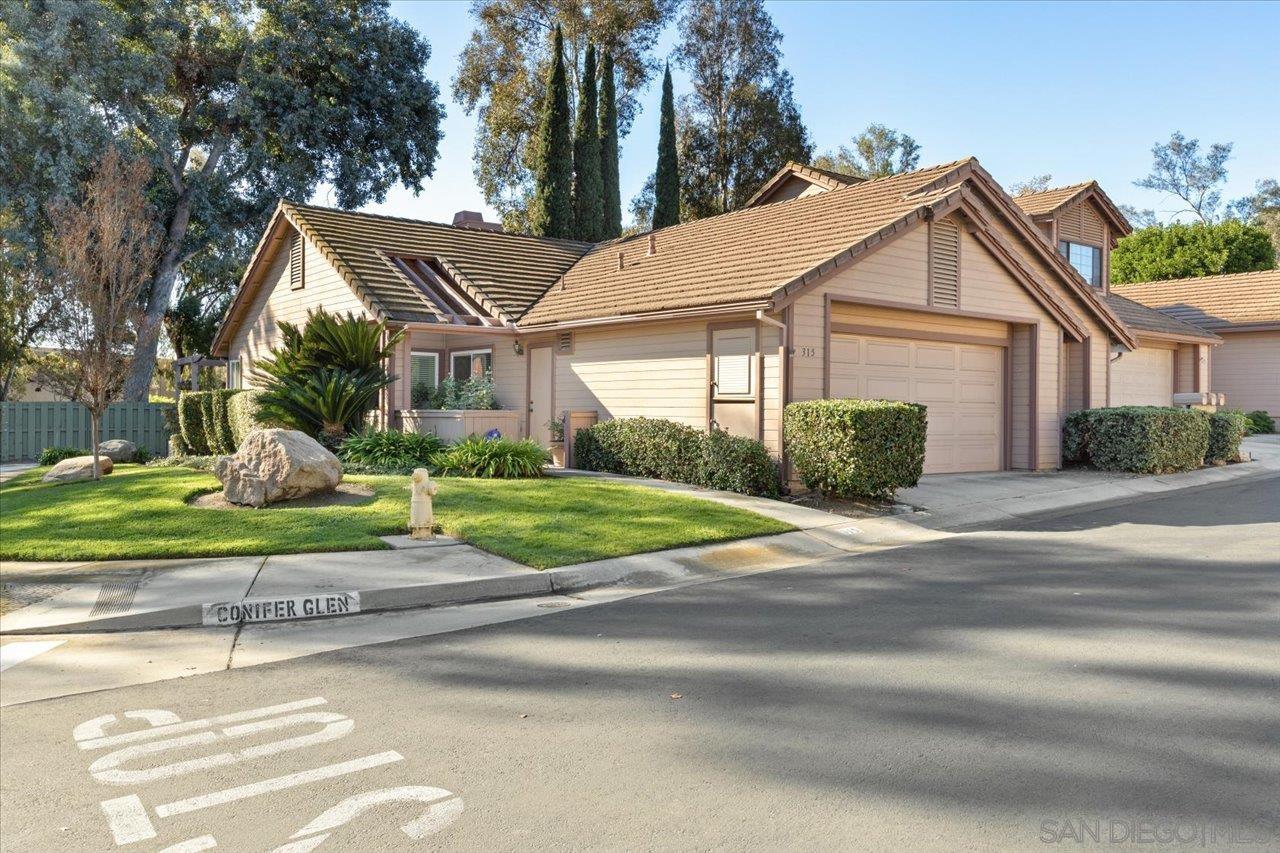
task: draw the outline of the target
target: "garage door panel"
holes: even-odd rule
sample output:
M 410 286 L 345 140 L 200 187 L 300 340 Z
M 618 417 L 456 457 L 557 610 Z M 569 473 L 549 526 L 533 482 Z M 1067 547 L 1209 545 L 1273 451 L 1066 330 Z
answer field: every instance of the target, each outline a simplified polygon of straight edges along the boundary
M 1173 350 L 1153 347 L 1142 347 L 1136 350 L 1127 352 L 1112 363 L 1111 386 L 1111 406 L 1144 405 L 1167 406 L 1172 405 Z
M 831 396 L 918 402 L 928 406 L 925 473 L 998 470 L 1001 466 L 1004 438 L 1003 353 L 1000 347 L 834 334 L 831 347 Z

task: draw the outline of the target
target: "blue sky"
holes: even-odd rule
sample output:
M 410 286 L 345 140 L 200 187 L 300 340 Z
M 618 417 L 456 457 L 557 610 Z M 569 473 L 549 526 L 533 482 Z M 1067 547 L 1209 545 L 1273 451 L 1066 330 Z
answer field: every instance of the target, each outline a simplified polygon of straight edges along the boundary
M 1280 176 L 1280 49 L 1280 3 L 908 3 L 769 2 L 767 6 L 783 35 L 784 62 L 795 78 L 795 92 L 818 152 L 834 148 L 874 121 L 911 133 L 922 144 L 922 166 L 974 155 L 1004 184 L 1050 172 L 1055 186 L 1096 178 L 1117 202 L 1169 212 L 1172 203 L 1131 183 L 1149 171 L 1151 145 L 1177 129 L 1203 142 L 1235 142 L 1226 197 L 1235 198 L 1251 191 L 1256 180 Z M 458 209 L 480 209 L 493 218 L 473 180 L 471 155 L 476 121 L 452 101 L 451 81 L 459 54 L 472 29 L 466 2 L 393 2 L 393 13 L 417 27 L 433 46 L 428 75 L 439 83 L 448 112 L 436 175 L 418 197 L 397 188 L 383 204 L 366 206 L 369 211 L 447 222 Z M 644 110 L 623 145 L 621 172 L 624 211 L 654 166 L 659 80 L 641 95 Z M 664 56 L 675 40 L 674 26 L 659 45 Z M 331 202 L 322 189 L 315 202 Z M 685 83 L 677 72 L 677 96 Z

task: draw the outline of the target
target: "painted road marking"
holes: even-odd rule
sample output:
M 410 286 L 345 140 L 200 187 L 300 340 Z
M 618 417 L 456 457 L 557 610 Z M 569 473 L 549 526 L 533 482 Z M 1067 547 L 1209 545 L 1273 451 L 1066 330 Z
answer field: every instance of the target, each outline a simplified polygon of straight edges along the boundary
M 65 643 L 66 640 L 50 641 L 11 642 L 0 647 L 0 671 L 6 670 L 11 667 L 49 651 Z
M 244 623 L 268 622 L 324 616 L 344 615 L 361 612 L 359 592 L 351 591 L 338 593 L 272 598 L 245 599 L 235 602 L 212 603 L 202 605 L 202 621 L 205 626 L 232 626 Z
M 150 820 L 145 807 L 137 795 L 127 796 L 101 802 L 99 806 L 108 819 L 109 828 L 118 847 L 139 841 L 154 838 L 157 834 Z
M 347 798 L 324 812 L 291 837 L 296 839 L 319 832 L 329 834 L 335 829 L 346 824 L 367 810 L 387 802 L 418 802 L 428 804 L 428 808 L 417 818 L 401 827 L 402 831 L 411 838 L 417 840 L 438 831 L 454 821 L 463 810 L 463 801 L 447 789 L 423 786 L 404 786 L 371 791 Z
M 378 754 L 244 785 L 157 806 L 155 810 L 158 817 L 165 817 L 187 813 L 263 794 L 340 776 L 404 760 L 403 756 L 396 751 L 387 751 Z
M 199 836 L 165 848 L 159 853 L 195 853 L 216 847 L 217 843 L 214 837 L 210 835 Z
M 849 526 L 838 529 L 839 533 L 850 536 L 856 536 L 862 533 L 861 529 L 855 526 Z
M 104 727 L 118 721 L 116 715 L 108 714 L 82 723 L 75 728 L 73 736 L 82 750 L 88 750 L 145 740 L 156 737 L 231 723 L 238 723 L 326 704 L 324 697 L 312 697 L 307 699 L 182 723 L 178 716 L 169 711 L 143 710 L 125 712 L 124 716 L 131 719 L 143 719 L 151 723 L 154 728 L 108 736 L 104 735 Z

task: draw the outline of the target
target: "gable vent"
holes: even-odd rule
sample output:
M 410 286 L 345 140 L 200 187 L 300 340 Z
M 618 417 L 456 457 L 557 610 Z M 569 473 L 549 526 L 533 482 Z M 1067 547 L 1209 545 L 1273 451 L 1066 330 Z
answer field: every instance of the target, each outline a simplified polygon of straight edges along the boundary
M 289 258 L 289 269 L 290 285 L 293 290 L 303 289 L 305 283 L 304 268 L 304 241 L 301 235 L 295 232 L 292 237 Z
M 931 304 L 938 307 L 958 308 L 959 296 L 959 269 L 960 233 L 958 225 L 952 220 L 942 220 L 933 223 L 930 261 L 931 279 L 930 284 Z
M 566 355 L 573 354 L 574 350 L 574 341 L 573 332 L 569 331 L 559 332 L 556 341 L 556 353 Z

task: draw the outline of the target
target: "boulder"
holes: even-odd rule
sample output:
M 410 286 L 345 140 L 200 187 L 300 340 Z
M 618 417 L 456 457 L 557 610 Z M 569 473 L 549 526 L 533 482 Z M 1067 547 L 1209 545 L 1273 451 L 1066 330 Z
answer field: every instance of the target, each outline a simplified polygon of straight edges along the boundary
M 56 464 L 42 478 L 42 482 L 57 482 L 61 483 L 74 482 L 93 479 L 93 469 L 94 457 L 90 455 L 67 458 Z M 99 455 L 99 475 L 106 475 L 111 473 L 113 469 L 113 462 L 111 458 L 104 455 Z
M 337 457 L 306 434 L 295 430 L 271 428 L 252 431 L 245 437 L 236 454 L 219 457 L 213 471 L 223 485 L 225 498 L 232 503 L 257 507 L 270 503 L 294 499 L 317 493 L 332 491 L 342 480 L 342 467 Z
M 112 439 L 99 443 L 98 450 L 99 454 L 107 456 L 115 463 L 126 463 L 134 461 L 137 453 L 137 446 L 132 442 L 122 439 Z

